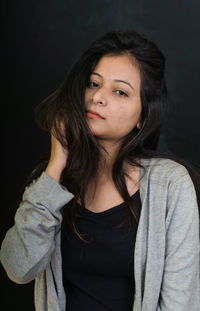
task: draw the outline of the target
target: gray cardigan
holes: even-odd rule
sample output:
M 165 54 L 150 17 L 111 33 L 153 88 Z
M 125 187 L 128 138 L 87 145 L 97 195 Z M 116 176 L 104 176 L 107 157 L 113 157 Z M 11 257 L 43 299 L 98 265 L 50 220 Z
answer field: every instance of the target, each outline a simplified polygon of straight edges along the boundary
M 185 167 L 171 160 L 165 159 L 154 159 L 148 160 L 142 159 L 140 163 L 146 167 L 146 173 L 141 169 L 142 178 L 140 186 L 140 194 L 142 207 L 136 239 L 134 263 L 135 279 L 135 294 L 133 311 L 200 311 L 200 302 L 199 219 L 196 195 L 192 181 Z M 68 191 L 65 187 L 43 172 L 39 178 L 31 183 L 25 190 L 22 201 L 16 213 L 14 226 L 8 231 L 2 244 L 0 255 L 1 262 L 7 272 L 9 278 L 17 283 L 23 284 L 35 279 L 35 306 L 37 311 L 65 311 L 66 298 L 62 282 L 62 277 L 60 243 L 60 234 L 59 230 L 62 219 L 61 208 L 73 198 L 73 194 Z

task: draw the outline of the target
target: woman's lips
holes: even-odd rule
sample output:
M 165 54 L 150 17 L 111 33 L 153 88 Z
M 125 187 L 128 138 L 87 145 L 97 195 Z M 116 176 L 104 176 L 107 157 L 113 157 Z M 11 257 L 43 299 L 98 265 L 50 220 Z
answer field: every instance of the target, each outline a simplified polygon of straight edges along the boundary
M 88 111 L 87 112 L 87 116 L 95 119 L 102 119 L 104 118 L 99 115 L 95 114 L 94 114 Z

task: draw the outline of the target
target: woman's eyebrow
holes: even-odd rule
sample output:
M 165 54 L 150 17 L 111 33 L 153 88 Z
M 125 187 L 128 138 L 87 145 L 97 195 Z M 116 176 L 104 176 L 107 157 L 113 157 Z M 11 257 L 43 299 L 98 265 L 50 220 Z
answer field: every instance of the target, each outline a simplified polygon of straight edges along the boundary
M 117 79 L 112 80 L 116 82 L 121 82 L 127 84 L 129 86 L 135 91 L 135 90 L 132 85 L 128 82 L 123 80 Z M 93 74 L 99 76 L 101 78 L 103 78 L 103 76 L 96 72 L 92 72 L 91 75 Z

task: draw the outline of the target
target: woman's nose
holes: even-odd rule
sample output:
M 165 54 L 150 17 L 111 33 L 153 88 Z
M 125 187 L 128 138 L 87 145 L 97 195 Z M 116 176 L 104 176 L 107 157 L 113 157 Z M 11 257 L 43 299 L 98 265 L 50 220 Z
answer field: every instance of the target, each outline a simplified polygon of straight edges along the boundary
M 99 103 L 104 104 L 104 106 L 107 102 L 107 99 L 105 98 L 107 98 L 105 90 L 103 90 L 102 88 L 97 90 L 96 91 L 93 95 L 93 102 L 98 104 Z

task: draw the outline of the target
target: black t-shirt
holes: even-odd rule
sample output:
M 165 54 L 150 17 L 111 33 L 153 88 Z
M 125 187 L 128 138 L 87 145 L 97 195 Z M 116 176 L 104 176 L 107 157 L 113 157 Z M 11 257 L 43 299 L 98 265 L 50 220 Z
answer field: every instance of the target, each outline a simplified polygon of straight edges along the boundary
M 131 229 L 128 233 L 128 224 L 120 228 L 112 228 L 118 225 L 124 220 L 125 210 L 125 203 L 120 204 L 102 212 L 96 213 L 84 208 L 82 217 L 76 217 L 76 225 L 80 233 L 86 234 L 84 237 L 89 243 L 82 242 L 79 237 L 72 232 L 66 232 L 63 228 L 61 234 L 61 245 L 63 272 L 63 279 L 66 295 L 67 311 L 106 311 L 110 310 L 115 311 L 131 311 L 133 306 L 134 294 L 135 290 L 134 285 L 134 250 L 137 228 L 137 223 L 132 215 L 131 218 Z M 135 204 L 139 215 L 141 206 L 139 190 L 130 199 L 135 200 Z

